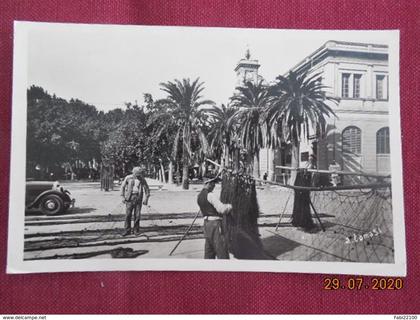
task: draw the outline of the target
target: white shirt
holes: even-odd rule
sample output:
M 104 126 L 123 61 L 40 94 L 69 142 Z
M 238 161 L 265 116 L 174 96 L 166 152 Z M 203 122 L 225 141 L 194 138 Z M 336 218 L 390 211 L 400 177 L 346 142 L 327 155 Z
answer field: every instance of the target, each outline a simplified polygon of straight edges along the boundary
M 139 193 L 140 184 L 140 180 L 136 178 L 135 177 L 134 182 L 133 191 L 131 192 L 135 193 Z
M 230 204 L 223 204 L 219 199 L 218 195 L 217 195 L 213 192 L 209 192 L 207 196 L 207 201 L 208 199 L 209 203 L 213 205 L 213 206 L 219 214 L 225 214 L 232 209 L 232 205 Z

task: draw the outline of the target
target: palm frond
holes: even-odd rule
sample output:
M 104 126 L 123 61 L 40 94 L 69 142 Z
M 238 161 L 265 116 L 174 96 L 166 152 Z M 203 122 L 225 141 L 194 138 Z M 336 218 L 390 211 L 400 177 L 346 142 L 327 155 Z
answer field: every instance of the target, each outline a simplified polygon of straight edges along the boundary
M 321 73 L 316 73 L 310 76 L 305 73 L 299 74 L 291 72 L 285 76 L 278 75 L 276 84 L 272 86 L 269 90 L 272 97 L 264 113 L 268 127 L 266 131 L 272 134 L 279 132 L 280 126 L 283 133 L 282 140 L 290 140 L 293 142 L 299 142 L 302 136 L 308 138 L 311 126 L 315 132 L 324 131 L 327 123 L 326 119 L 332 117 L 336 116 L 333 110 L 326 102 L 336 103 L 337 99 L 327 96 L 326 91 L 327 87 L 320 82 Z

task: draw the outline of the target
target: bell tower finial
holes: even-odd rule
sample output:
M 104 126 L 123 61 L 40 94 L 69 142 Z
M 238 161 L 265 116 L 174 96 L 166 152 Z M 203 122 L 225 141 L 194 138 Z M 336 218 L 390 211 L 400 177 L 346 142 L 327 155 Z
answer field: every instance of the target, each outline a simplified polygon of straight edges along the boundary
M 245 55 L 245 58 L 248 60 L 250 60 L 251 55 L 250 52 L 248 45 L 247 48 Z

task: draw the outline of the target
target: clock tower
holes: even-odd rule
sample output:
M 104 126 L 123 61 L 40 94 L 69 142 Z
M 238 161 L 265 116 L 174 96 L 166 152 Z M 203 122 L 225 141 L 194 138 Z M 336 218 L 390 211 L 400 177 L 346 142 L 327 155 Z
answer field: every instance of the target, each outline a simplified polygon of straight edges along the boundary
M 245 57 L 240 60 L 234 70 L 236 73 L 237 78 L 236 87 L 240 87 L 245 85 L 245 83 L 249 81 L 255 84 L 259 81 L 258 70 L 260 66 L 257 60 L 252 60 L 249 49 L 247 49 Z
M 251 59 L 251 55 L 249 49 L 247 49 L 244 57 L 239 61 L 234 70 L 236 73 L 236 88 L 240 87 L 244 87 L 246 82 L 251 82 L 256 84 L 260 81 L 264 81 L 264 84 L 267 85 L 263 78 L 258 74 L 258 70 L 260 66 L 257 60 Z M 262 148 L 259 153 L 259 162 L 260 166 L 259 168 L 260 178 L 266 175 L 266 178 L 271 181 L 274 179 L 275 163 L 275 151 L 272 149 Z M 238 90 L 233 94 L 239 94 Z

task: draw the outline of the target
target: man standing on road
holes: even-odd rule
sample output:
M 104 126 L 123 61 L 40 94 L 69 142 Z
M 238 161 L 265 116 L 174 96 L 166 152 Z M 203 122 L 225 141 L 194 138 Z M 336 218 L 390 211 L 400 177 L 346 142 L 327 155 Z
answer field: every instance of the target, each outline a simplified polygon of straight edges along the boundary
M 146 180 L 143 175 L 143 169 L 139 167 L 134 167 L 132 172 L 133 173 L 125 177 L 125 178 L 121 185 L 121 196 L 123 197 L 123 201 L 126 205 L 126 209 L 125 232 L 121 235 L 126 236 L 131 234 L 131 221 L 133 210 L 134 212 L 134 220 L 133 231 L 135 235 L 140 235 L 140 220 L 141 210 L 142 204 L 147 205 L 150 195 L 150 191 Z M 143 192 L 145 194 L 145 198 L 143 202 Z
M 205 249 L 204 258 L 207 259 L 229 259 L 229 254 L 226 239 L 225 239 L 222 227 L 222 215 L 230 212 L 232 208 L 232 204 L 224 204 L 219 200 L 217 196 L 213 191 L 215 187 L 215 179 L 206 182 L 202 190 L 197 197 L 197 202 L 204 217 L 204 227 Z

